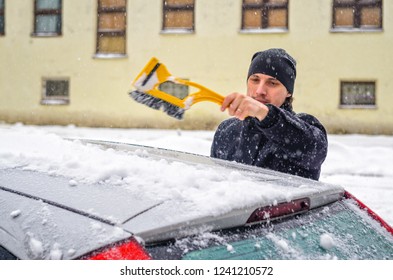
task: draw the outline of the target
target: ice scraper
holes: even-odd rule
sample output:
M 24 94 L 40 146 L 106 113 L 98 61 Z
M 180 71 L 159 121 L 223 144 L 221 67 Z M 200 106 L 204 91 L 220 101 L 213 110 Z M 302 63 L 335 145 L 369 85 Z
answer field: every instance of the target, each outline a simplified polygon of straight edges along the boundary
M 157 58 L 153 57 L 138 75 L 132 83 L 136 90 L 129 92 L 130 96 L 136 101 L 157 110 L 161 109 L 170 116 L 178 119 L 182 119 L 186 110 L 196 103 L 203 101 L 210 101 L 222 105 L 224 97 L 217 93 L 201 85 L 191 81 L 172 76 L 165 65 L 158 60 Z M 171 94 L 163 90 L 162 84 L 166 83 L 171 82 L 176 84 L 180 84 L 192 87 L 198 90 L 185 96 L 176 96 L 176 94 Z

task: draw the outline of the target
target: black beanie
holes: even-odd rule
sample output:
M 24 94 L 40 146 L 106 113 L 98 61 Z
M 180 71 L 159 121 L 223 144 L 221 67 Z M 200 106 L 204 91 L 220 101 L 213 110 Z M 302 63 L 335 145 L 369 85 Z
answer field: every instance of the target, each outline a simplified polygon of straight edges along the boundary
M 289 93 L 293 94 L 294 88 L 294 84 L 296 76 L 296 62 L 284 49 L 274 48 L 263 51 L 255 53 L 252 58 L 248 73 L 247 79 L 253 74 L 259 73 L 268 75 L 273 77 L 280 81 L 286 88 Z

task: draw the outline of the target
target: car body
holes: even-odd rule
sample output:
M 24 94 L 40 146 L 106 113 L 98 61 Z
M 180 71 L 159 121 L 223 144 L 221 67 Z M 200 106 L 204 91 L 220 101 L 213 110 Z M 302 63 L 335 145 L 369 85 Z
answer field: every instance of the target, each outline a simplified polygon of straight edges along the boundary
M 95 182 L 75 182 L 72 178 L 49 172 L 30 170 L 22 166 L 0 169 L 0 259 L 232 259 L 393 259 L 393 230 L 389 225 L 342 187 L 264 169 L 187 153 L 130 144 L 93 140 L 66 140 L 78 141 L 78 145 L 99 147 L 106 151 L 111 150 L 129 157 L 130 161 L 138 160 L 139 169 L 133 174 L 128 173 L 115 180 L 102 179 Z M 174 173 L 151 179 L 161 169 L 170 165 Z M 226 190 L 237 189 L 238 193 Z M 157 169 L 151 167 L 160 164 Z M 162 193 L 157 186 L 162 186 Z

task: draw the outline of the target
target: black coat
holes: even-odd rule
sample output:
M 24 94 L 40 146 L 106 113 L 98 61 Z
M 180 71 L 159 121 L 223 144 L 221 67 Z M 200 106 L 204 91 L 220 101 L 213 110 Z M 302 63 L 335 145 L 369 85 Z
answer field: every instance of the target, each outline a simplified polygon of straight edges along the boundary
M 325 159 L 327 154 L 327 135 L 323 126 L 316 118 L 311 115 L 302 113 L 297 115 L 293 111 L 275 107 L 275 106 L 268 104 L 269 112 L 265 119 L 260 122 L 257 118 L 249 117 L 242 121 L 236 118 L 231 118 L 224 121 L 220 124 L 215 134 L 211 149 L 211 157 L 247 164 L 318 180 L 320 175 L 321 166 Z

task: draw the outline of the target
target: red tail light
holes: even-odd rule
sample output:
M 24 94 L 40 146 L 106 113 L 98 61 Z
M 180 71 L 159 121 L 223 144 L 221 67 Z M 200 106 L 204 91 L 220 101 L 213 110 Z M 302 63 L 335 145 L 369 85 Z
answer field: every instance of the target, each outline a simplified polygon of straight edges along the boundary
M 272 206 L 268 206 L 256 209 L 251 215 L 246 223 L 252 223 L 264 221 L 279 217 L 283 217 L 289 215 L 291 215 L 309 210 L 310 202 L 309 198 L 303 198 L 288 202 L 280 203 L 276 205 Z
M 94 260 L 146 260 L 151 259 L 150 255 L 146 252 L 144 248 L 137 242 L 135 238 L 132 238 L 125 241 L 115 243 L 100 249 L 97 251 L 90 254 L 86 257 L 81 259 Z

